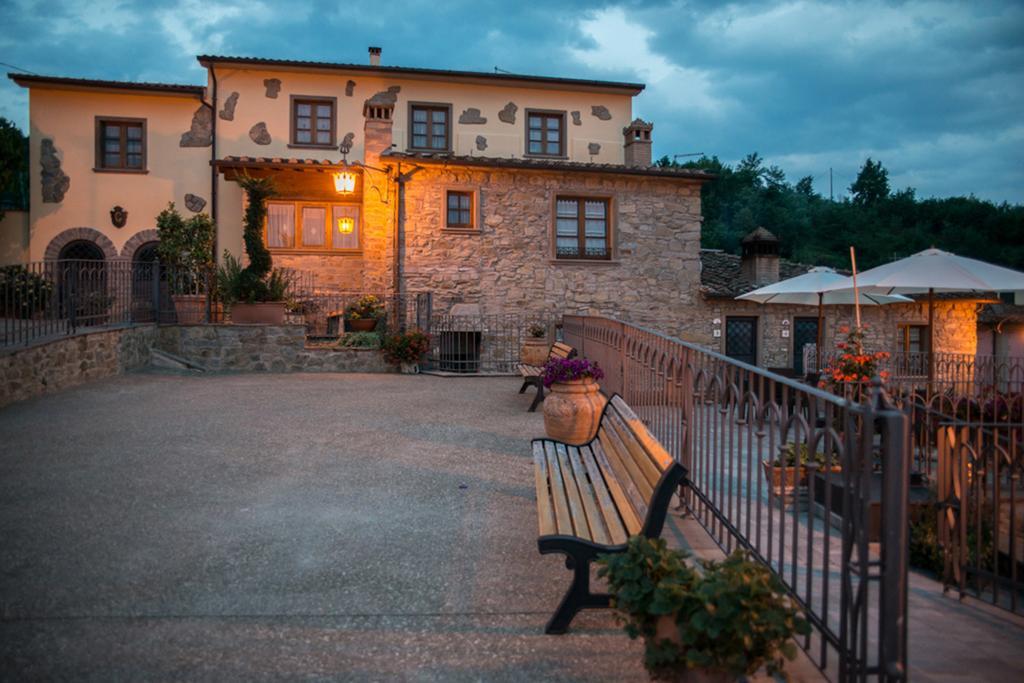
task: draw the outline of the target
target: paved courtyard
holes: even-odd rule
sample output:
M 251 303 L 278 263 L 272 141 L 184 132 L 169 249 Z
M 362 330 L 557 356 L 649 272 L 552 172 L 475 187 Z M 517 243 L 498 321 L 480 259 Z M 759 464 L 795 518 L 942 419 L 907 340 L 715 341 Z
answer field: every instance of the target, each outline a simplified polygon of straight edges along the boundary
M 542 432 L 542 416 L 524 412 L 530 401 L 513 378 L 448 378 L 387 375 L 273 375 L 195 376 L 136 374 L 91 384 L 0 409 L 0 679 L 185 680 L 265 680 L 298 679 L 448 681 L 477 680 L 645 680 L 641 644 L 627 640 L 608 611 L 583 613 L 567 636 L 544 636 L 541 630 L 571 579 L 559 556 L 539 556 L 529 438 Z M 936 583 L 913 574 L 910 589 L 910 661 L 913 680 L 959 680 L 966 670 L 979 680 L 1005 680 L 1024 647 L 1023 621 L 1004 612 L 964 605 L 942 595 Z M 693 520 L 672 519 L 665 532 L 671 542 L 713 557 L 720 553 Z M 820 677 L 805 659 L 790 669 L 797 681 Z

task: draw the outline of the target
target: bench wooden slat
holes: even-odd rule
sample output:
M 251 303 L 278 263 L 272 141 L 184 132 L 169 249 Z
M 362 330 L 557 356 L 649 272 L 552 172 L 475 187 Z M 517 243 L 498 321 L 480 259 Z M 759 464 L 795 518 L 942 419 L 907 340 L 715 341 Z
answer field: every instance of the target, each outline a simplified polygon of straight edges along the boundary
M 575 535 L 586 540 L 592 540 L 592 536 L 572 468 L 569 462 L 567 449 L 564 444 L 554 444 L 561 472 L 560 473 L 565 486 L 566 495 Z
M 540 536 L 557 534 L 557 528 L 551 501 L 551 493 L 549 487 L 549 474 L 543 444 L 539 442 L 533 442 L 533 455 L 535 466 L 535 478 Z
M 600 427 L 599 435 L 606 454 L 611 458 L 617 459 L 626 473 L 623 484 L 631 483 L 635 492 L 634 508 L 640 509 L 637 506 L 648 500 L 653 492 L 653 488 L 644 475 L 630 453 L 622 443 L 614 429 L 609 426 Z
M 572 524 L 560 468 L 553 444 L 549 442 L 544 443 L 549 476 L 551 496 L 555 513 L 558 534 L 569 535 L 574 535 Z
M 523 364 L 519 364 L 517 367 L 521 375 L 525 377 L 528 376 L 539 376 L 542 371 L 542 367 Z
M 569 357 L 574 353 L 575 349 L 571 346 L 562 342 L 555 342 L 552 346 L 549 355 L 552 358 L 556 357 L 564 359 Z
M 623 421 L 613 406 L 606 414 L 606 419 L 610 426 L 627 450 L 629 456 L 644 476 L 646 481 L 652 488 L 657 485 L 661 475 L 661 471 L 652 459 L 647 454 L 628 426 Z
M 612 543 L 617 544 L 625 543 L 628 537 L 618 510 L 612 500 L 606 483 L 599 467 L 595 460 L 593 450 L 588 447 L 580 448 L 580 456 L 589 476 L 596 498 Z
M 614 395 L 611 402 L 647 452 L 660 466 L 662 472 L 673 464 L 674 460 L 661 444 L 650 432 L 643 422 L 628 405 L 624 402 L 620 396 Z
M 646 514 L 646 508 L 641 512 L 635 509 L 633 501 L 638 494 L 627 492 L 624 482 L 628 482 L 628 477 L 620 475 L 611 464 L 600 442 L 592 442 L 591 446 L 596 462 L 601 469 L 604 480 L 616 504 L 619 513 L 630 536 L 637 533 L 642 529 L 643 518 Z
M 580 447 L 570 447 L 568 451 L 568 457 L 574 473 L 574 477 L 587 519 L 591 537 L 594 542 L 606 545 L 610 542 L 606 526 L 598 507 L 597 494 L 585 468 L 581 462 Z

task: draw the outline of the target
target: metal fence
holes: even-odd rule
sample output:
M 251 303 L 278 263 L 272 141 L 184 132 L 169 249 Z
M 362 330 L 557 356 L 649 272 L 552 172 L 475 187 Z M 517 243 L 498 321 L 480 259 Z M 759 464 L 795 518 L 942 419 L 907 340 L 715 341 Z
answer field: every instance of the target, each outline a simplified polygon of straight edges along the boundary
M 620 393 L 689 473 L 680 501 L 726 552 L 740 547 L 774 571 L 806 614 L 814 629 L 800 644 L 820 668 L 836 681 L 906 679 L 907 503 L 910 458 L 907 416 L 894 408 L 878 386 L 863 403 L 855 403 L 656 332 L 605 318 L 564 316 L 563 337 L 583 356 L 597 361 L 605 371 L 604 391 Z M 805 468 L 775 466 L 778 458 L 788 451 L 811 456 Z
M 446 373 L 465 374 L 513 374 L 520 361 L 521 348 L 530 326 L 539 325 L 546 329 L 548 341 L 554 341 L 556 334 L 557 319 L 549 316 L 521 314 L 499 314 L 455 315 L 434 313 L 425 318 L 428 323 L 424 330 L 431 335 L 431 347 L 424 364 L 428 370 Z

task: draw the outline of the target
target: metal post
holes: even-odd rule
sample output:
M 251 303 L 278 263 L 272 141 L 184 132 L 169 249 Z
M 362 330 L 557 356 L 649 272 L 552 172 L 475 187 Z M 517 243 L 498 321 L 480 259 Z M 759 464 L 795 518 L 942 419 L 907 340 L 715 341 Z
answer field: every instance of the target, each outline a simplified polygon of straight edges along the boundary
M 160 296 L 161 266 L 160 261 L 153 261 L 151 268 L 151 288 L 152 302 L 154 321 L 156 324 L 160 324 Z
M 883 463 L 881 512 L 882 525 L 880 607 L 880 670 L 884 681 L 905 681 L 907 676 L 907 593 L 909 544 L 908 509 L 910 461 L 909 452 L 909 417 L 889 404 L 879 382 L 874 388 L 871 415 L 881 427 L 881 449 Z

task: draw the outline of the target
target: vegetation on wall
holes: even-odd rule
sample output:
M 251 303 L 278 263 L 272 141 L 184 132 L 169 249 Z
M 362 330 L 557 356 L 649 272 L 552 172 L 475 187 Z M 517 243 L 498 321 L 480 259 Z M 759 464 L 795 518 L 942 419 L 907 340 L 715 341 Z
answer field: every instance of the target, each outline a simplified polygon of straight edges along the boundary
M 4 209 L 28 209 L 28 137 L 10 120 L 0 117 L 0 218 L 4 217 Z
M 850 196 L 834 201 L 815 192 L 810 175 L 790 184 L 781 168 L 767 165 L 756 152 L 731 167 L 713 156 L 679 164 L 665 156 L 657 162 L 659 166 L 702 169 L 717 174 L 719 178 L 702 186 L 702 246 L 739 254 L 740 239 L 760 224 L 780 237 L 782 256 L 799 262 L 849 268 L 848 246 L 857 247 L 858 267 L 869 268 L 933 246 L 965 256 L 1024 270 L 1024 205 L 997 204 L 971 196 L 918 199 L 912 187 L 893 192 L 889 185 L 888 172 L 880 162 L 868 158 L 849 190 Z
M 271 178 L 242 177 L 238 181 L 247 198 L 247 205 L 243 221 L 243 239 L 249 264 L 241 270 L 234 285 L 234 295 L 236 299 L 247 303 L 283 300 L 287 284 L 282 273 L 272 270 L 272 257 L 264 243 L 263 229 L 267 212 L 266 201 L 276 193 Z

